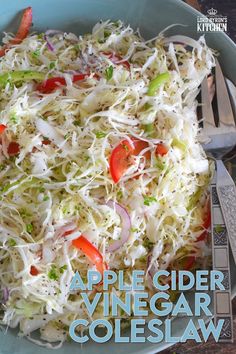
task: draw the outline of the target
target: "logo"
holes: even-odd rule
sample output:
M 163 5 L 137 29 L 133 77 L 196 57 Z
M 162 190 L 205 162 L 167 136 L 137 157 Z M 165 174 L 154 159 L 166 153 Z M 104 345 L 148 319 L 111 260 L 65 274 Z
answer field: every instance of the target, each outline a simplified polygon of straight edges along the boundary
M 220 13 L 219 15 L 217 10 L 213 8 L 211 8 L 207 10 L 207 15 L 205 16 L 198 16 L 197 19 L 197 32 L 227 32 L 227 16 L 222 16 Z
M 207 12 L 210 16 L 215 16 L 216 15 L 218 11 L 216 9 L 210 8 L 212 9 L 208 9 Z

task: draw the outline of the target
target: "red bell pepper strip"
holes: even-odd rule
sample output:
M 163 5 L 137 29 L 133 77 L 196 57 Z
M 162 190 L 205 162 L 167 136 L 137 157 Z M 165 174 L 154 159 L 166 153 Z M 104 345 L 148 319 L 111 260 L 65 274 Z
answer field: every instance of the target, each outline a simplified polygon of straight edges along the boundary
M 32 7 L 29 7 L 24 10 L 21 22 L 18 30 L 15 37 L 9 42 L 12 44 L 17 44 L 22 42 L 22 40 L 26 38 L 29 32 L 30 28 L 32 24 Z
M 103 257 L 96 247 L 82 235 L 76 239 L 72 240 L 72 245 L 78 249 L 83 253 L 84 253 L 87 258 L 94 264 L 97 270 L 98 271 L 99 271 L 102 275 L 104 270 L 109 269 L 105 261 L 104 263 Z M 74 230 L 70 230 L 65 232 L 63 236 L 66 236 L 71 234 Z
M 12 40 L 10 40 L 8 44 L 4 45 L 0 51 L 0 57 L 5 55 L 6 50 L 10 47 L 11 44 L 18 44 L 22 42 L 22 40 L 26 38 L 29 32 L 29 30 L 32 24 L 32 9 L 33 8 L 29 7 L 24 10 L 20 25 L 18 30 L 15 36 Z
M 53 77 L 48 79 L 39 85 L 37 87 L 38 91 L 42 93 L 50 93 L 54 91 L 56 89 L 61 86 L 65 86 L 66 85 L 66 81 L 65 78 L 61 77 Z M 91 74 L 88 73 L 86 74 L 79 74 L 73 75 L 72 80 L 72 82 L 75 82 L 83 80 Z
M 207 214 L 203 224 L 203 226 L 206 230 L 207 229 L 211 226 L 211 215 L 210 206 L 209 204 Z
M 0 134 L 4 132 L 7 127 L 6 125 L 2 124 L 0 124 Z
M 32 265 L 30 269 L 30 274 L 33 276 L 35 276 L 39 274 L 39 273 L 38 269 L 34 266 Z
M 102 52 L 102 54 L 106 56 L 115 64 L 119 64 L 125 66 L 129 71 L 130 67 L 130 63 L 126 60 L 119 63 L 116 63 L 122 60 L 123 59 L 120 55 L 110 52 Z
M 9 156 L 14 156 L 18 154 L 19 154 L 20 150 L 20 145 L 18 143 L 14 142 L 10 142 L 10 144 L 8 146 L 8 152 Z
M 168 149 L 164 144 L 160 143 L 158 144 L 157 144 L 155 153 L 158 157 L 159 154 L 159 156 L 163 156 L 167 154 L 168 153 Z
M 208 234 L 208 231 L 204 231 L 197 239 L 195 242 L 203 241 L 207 238 Z
M 117 183 L 126 172 L 130 166 L 134 163 L 133 158 L 135 156 L 139 155 L 140 152 L 149 146 L 149 144 L 145 141 L 135 138 L 131 138 L 132 142 L 132 144 L 127 140 L 122 140 L 113 150 L 111 154 L 110 161 L 109 166 L 110 164 L 110 171 L 112 178 L 115 183 Z M 144 156 L 148 159 L 150 159 L 150 151 L 149 151 L 144 154 Z
M 103 257 L 96 247 L 91 243 L 83 236 L 80 236 L 80 237 L 72 241 L 72 245 L 74 246 L 83 252 L 86 256 L 95 266 L 98 271 L 102 274 L 103 274 L 103 271 L 107 269 L 107 265 L 106 264 L 103 260 Z

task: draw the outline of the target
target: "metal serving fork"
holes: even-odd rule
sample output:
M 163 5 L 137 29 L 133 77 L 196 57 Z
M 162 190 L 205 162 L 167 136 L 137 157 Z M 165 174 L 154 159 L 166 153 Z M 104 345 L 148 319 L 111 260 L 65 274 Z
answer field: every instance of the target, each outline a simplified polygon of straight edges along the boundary
M 216 124 L 209 92 L 207 78 L 205 78 L 201 86 L 201 95 L 203 120 L 203 131 L 212 140 L 203 146 L 208 155 L 216 160 L 216 169 L 214 178 L 211 184 L 211 222 L 212 244 L 212 266 L 214 270 L 220 270 L 223 274 L 223 280 L 224 290 L 216 289 L 214 292 L 214 320 L 216 325 L 220 319 L 225 321 L 220 334 L 219 342 L 233 342 L 233 336 L 232 306 L 231 301 L 231 289 L 228 239 L 230 242 L 233 256 L 236 264 L 236 188 L 234 182 L 223 164 L 222 159 L 226 153 L 234 148 L 236 144 L 236 127 L 231 105 L 224 77 L 218 61 L 216 59 L 215 77 L 216 95 L 219 120 L 218 124 Z
M 219 123 L 217 124 L 214 116 L 207 83 L 207 79 L 205 78 L 201 86 L 201 95 L 203 120 L 203 132 L 208 135 L 211 141 L 203 145 L 204 149 L 208 155 L 214 158 L 216 162 L 216 186 L 217 192 L 225 222 L 230 243 L 234 259 L 236 264 L 236 189 L 235 184 L 230 175 L 223 164 L 222 159 L 226 153 L 233 149 L 236 145 L 236 126 L 231 105 L 230 100 L 225 81 L 221 68 L 217 59 L 216 58 L 215 79 L 217 104 L 219 119 Z

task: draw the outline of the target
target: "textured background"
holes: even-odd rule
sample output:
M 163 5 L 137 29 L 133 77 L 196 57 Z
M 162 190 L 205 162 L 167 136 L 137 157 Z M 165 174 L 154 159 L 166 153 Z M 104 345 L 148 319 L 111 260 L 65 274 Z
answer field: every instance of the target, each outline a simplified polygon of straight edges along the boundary
M 233 303 L 234 325 L 234 335 L 235 341 L 231 344 L 219 344 L 215 342 L 212 338 L 207 341 L 207 343 L 201 343 L 199 344 L 194 341 L 190 340 L 184 344 L 177 344 L 169 350 L 162 351 L 162 354 L 224 354 L 236 354 L 236 298 L 234 298 Z M 192 0 L 188 1 L 185 1 L 191 3 L 191 5 L 199 5 L 202 13 L 207 14 L 207 10 L 213 7 L 220 14 L 228 17 L 228 34 L 235 43 L 236 41 L 236 0 Z M 233 172 L 235 180 L 236 174 L 236 158 L 227 163 L 227 166 L 231 173 Z

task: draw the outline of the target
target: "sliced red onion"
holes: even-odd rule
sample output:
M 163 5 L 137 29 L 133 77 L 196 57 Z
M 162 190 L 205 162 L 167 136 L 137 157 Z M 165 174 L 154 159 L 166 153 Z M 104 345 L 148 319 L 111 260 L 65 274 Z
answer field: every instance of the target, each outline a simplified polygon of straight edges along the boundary
M 6 287 L 2 289 L 2 303 L 6 303 L 8 301 L 9 295 L 9 289 Z
M 49 39 L 49 36 L 52 36 L 58 34 L 63 34 L 63 32 L 58 30 L 56 30 L 50 29 L 52 30 L 47 30 L 45 33 L 44 38 L 47 43 L 47 46 L 50 51 L 54 51 L 54 48 Z
M 72 222 L 66 224 L 57 229 L 55 233 L 55 238 L 59 238 L 63 236 L 66 232 L 72 231 L 76 229 L 77 225 L 76 223 L 72 221 Z
M 113 242 L 108 248 L 108 252 L 112 252 L 117 250 L 124 245 L 127 241 L 129 237 L 130 233 L 131 226 L 131 222 L 130 217 L 126 209 L 115 201 L 108 201 L 107 204 L 110 207 L 114 209 L 121 218 L 122 220 L 122 229 L 120 237 L 120 239 Z

